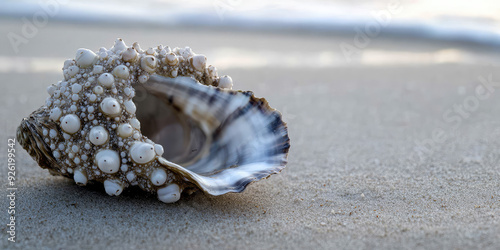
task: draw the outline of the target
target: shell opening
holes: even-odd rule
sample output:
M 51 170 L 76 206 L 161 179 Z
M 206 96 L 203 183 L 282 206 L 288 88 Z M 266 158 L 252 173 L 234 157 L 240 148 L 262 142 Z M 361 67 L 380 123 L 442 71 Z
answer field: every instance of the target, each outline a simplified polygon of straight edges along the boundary
M 214 195 L 219 195 L 229 192 L 242 192 L 249 183 L 279 172 L 285 167 L 288 150 L 290 145 L 286 124 L 282 121 L 280 113 L 270 107 L 266 100 L 254 97 L 252 92 L 231 91 L 204 85 L 190 77 L 169 78 L 154 75 L 147 82 L 135 86 L 136 92 L 135 100 L 137 108 L 137 117 L 142 125 L 142 133 L 153 141 L 165 147 L 164 157 L 158 157 L 160 164 L 192 183 L 207 193 Z
M 203 131 L 196 122 L 178 110 L 167 100 L 158 97 L 141 85 L 135 85 L 136 95 L 133 100 L 135 102 L 137 110 L 136 115 L 141 124 L 141 133 L 156 143 L 162 145 L 164 149 L 163 157 L 178 164 L 183 165 L 196 160 L 203 152 L 207 145 L 207 137 Z

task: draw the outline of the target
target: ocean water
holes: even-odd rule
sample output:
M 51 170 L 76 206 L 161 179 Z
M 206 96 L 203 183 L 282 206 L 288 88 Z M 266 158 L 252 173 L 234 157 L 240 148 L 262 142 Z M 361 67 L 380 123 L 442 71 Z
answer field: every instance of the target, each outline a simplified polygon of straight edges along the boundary
M 496 46 L 500 46 L 500 1 L 496 0 L 457 1 L 451 0 L 339 0 L 328 1 L 324 0 L 303 1 L 291 0 L 266 1 L 262 0 L 251 1 L 237 0 L 143 0 L 139 1 L 123 0 L 100 1 L 96 0 L 0 0 L 0 16 L 28 16 L 43 11 L 51 15 L 53 19 L 70 21 L 132 24 L 144 23 L 152 25 L 169 26 L 180 25 L 210 27 L 232 27 L 261 30 L 287 30 L 291 31 L 310 30 L 327 33 L 344 32 L 353 32 L 357 28 L 366 32 L 444 40 L 459 41 Z
M 254 1 L 232 0 L 143 0 L 139 1 L 125 0 L 100 1 L 96 0 L 0 0 L 0 17 L 33 17 L 47 15 L 53 20 L 86 23 L 163 26 L 183 26 L 209 28 L 232 28 L 253 31 L 269 30 L 273 31 L 296 32 L 311 31 L 321 34 L 344 34 L 373 37 L 381 35 L 467 43 L 494 49 L 496 54 L 500 49 L 500 1 L 486 0 L 467 1 L 437 0 L 316 0 L 308 1 L 286 0 L 270 1 L 258 0 Z M 471 55 L 466 52 L 457 50 L 445 50 L 430 54 L 408 54 L 408 52 L 393 52 L 370 50 L 363 50 L 363 57 L 353 62 L 365 64 L 405 63 L 408 57 L 412 59 L 407 63 L 471 62 L 484 60 L 476 55 Z M 293 68 L 302 66 L 293 58 L 282 60 L 284 55 L 277 55 L 274 59 L 265 51 L 234 51 L 240 48 L 216 48 L 210 53 L 220 61 L 215 63 L 219 68 L 280 66 Z M 60 62 L 62 58 L 14 58 L 0 55 L 0 71 L 22 70 L 24 64 L 30 70 L 48 71 L 60 69 L 47 62 Z M 337 47 L 334 51 L 320 51 L 316 54 L 292 55 L 290 57 L 305 58 L 314 63 L 309 67 L 335 67 L 346 63 L 345 57 Z M 244 55 L 249 59 L 243 62 L 231 60 L 233 53 Z M 254 64 L 261 61 L 258 56 L 266 57 L 266 63 Z M 496 55 L 495 62 L 499 61 Z

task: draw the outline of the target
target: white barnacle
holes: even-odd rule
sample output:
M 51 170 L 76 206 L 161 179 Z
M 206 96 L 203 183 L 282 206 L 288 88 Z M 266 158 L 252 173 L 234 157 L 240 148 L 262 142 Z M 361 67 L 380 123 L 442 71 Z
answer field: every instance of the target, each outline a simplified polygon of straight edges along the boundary
M 217 85 L 221 88 L 230 89 L 232 89 L 233 83 L 232 78 L 229 76 L 225 75 L 225 76 L 220 77 L 219 81 L 219 85 Z
M 120 181 L 116 180 L 109 180 L 109 179 L 104 181 L 104 185 L 106 193 L 111 196 L 117 196 L 121 194 L 123 190 L 123 185 Z
M 132 46 L 137 52 L 141 53 L 143 52 L 138 42 L 134 42 Z
M 164 150 L 163 146 L 159 144 L 155 144 L 154 147 L 155 151 L 157 155 L 162 156 L 164 152 Z
M 154 186 L 160 186 L 162 185 L 166 182 L 167 176 L 166 172 L 164 169 L 158 168 L 151 172 L 150 179 Z
M 77 74 L 79 73 L 80 68 L 77 66 L 71 66 L 67 69 L 67 73 L 69 77 L 73 77 Z
M 127 79 L 129 76 L 129 69 L 124 65 L 118 65 L 120 66 L 116 66 L 113 70 L 113 75 L 119 78 L 123 79 Z
M 175 77 L 173 78 L 177 77 L 178 73 L 178 70 L 177 69 L 173 69 L 170 73 L 172 77 Z
M 107 97 L 103 99 L 100 104 L 100 108 L 103 113 L 109 116 L 114 116 L 112 117 L 119 115 L 121 111 L 121 109 L 120 105 L 116 99 L 112 97 Z
M 51 110 L 49 114 L 49 118 L 54 121 L 58 121 L 62 114 L 62 112 L 60 108 L 56 107 Z
M 75 65 L 76 64 L 74 60 L 70 59 L 68 59 L 64 61 L 63 66 L 63 70 L 66 69 L 67 69 L 71 66 Z
M 121 165 L 120 169 L 122 172 L 126 172 L 128 169 L 128 165 L 124 164 L 122 165 Z
M 61 120 L 61 127 L 63 131 L 69 134 L 73 134 L 80 130 L 81 125 L 80 120 L 75 114 L 67 114 L 69 115 L 65 115 Z
M 55 98 L 59 98 L 61 95 L 61 91 L 59 90 L 55 90 L 53 94 L 54 99 Z
M 102 126 L 95 126 L 90 130 L 89 135 L 89 139 L 92 144 L 97 145 L 102 145 L 104 144 L 108 141 L 109 135 L 108 131 Z
M 87 68 L 91 66 L 97 61 L 98 57 L 94 52 L 88 49 L 80 48 L 82 49 L 78 49 L 75 58 L 76 63 L 79 67 L 86 68 Z
M 119 156 L 117 152 L 113 150 L 105 149 L 107 150 L 103 150 L 99 151 L 95 157 L 95 159 L 97 163 L 98 168 L 105 173 L 106 173 L 110 174 L 115 173 L 119 170 L 120 166 L 120 160 Z
M 186 48 L 181 48 L 179 49 L 179 53 L 182 57 L 186 59 L 192 56 L 193 56 L 194 53 L 192 51 L 190 47 L 184 47 Z
M 133 161 L 137 163 L 142 164 L 150 162 L 155 159 L 156 155 L 155 154 L 154 147 L 152 144 L 141 142 L 136 142 L 130 149 L 129 155 L 130 155 Z
M 100 74 L 102 73 L 104 68 L 103 67 L 102 65 L 94 65 L 92 73 L 93 72 L 95 74 Z
M 88 98 L 90 102 L 95 102 L 97 98 L 96 94 L 90 94 Z M 102 91 L 102 86 L 101 89 Z M 99 85 L 98 87 L 100 87 Z
M 166 55 L 165 59 L 165 63 L 166 63 L 171 66 L 175 66 L 179 63 L 179 59 L 177 57 L 174 53 L 170 53 Z
M 73 84 L 72 87 L 72 92 L 75 94 L 79 93 L 82 89 L 82 85 L 77 83 L 75 84 Z
M 171 184 L 166 187 L 158 189 L 157 191 L 158 199 L 163 202 L 166 203 L 173 203 L 179 200 L 180 198 L 180 187 L 176 184 Z
M 138 54 L 136 50 L 133 48 L 127 48 L 122 54 L 122 58 L 124 62 L 134 62 L 136 59 Z
M 51 96 L 53 95 L 56 89 L 57 88 L 53 85 L 49 85 L 51 86 L 47 87 L 47 93 Z
M 85 186 L 87 183 L 87 176 L 84 171 L 83 173 L 81 170 L 78 169 L 74 171 L 74 173 L 73 177 L 76 184 L 81 186 Z
M 124 92 L 126 96 L 130 96 L 131 94 L 131 89 L 129 87 L 125 87 L 123 90 L 123 92 Z
M 114 78 L 112 74 L 108 73 L 104 73 L 100 75 L 98 79 L 97 79 L 99 84 L 103 86 L 103 87 L 110 88 L 113 86 L 114 82 Z
M 119 125 L 117 131 L 119 136 L 123 138 L 126 138 L 131 136 L 134 130 L 133 129 L 131 125 L 127 123 L 124 123 Z
M 206 56 L 202 55 L 194 55 L 190 60 L 191 66 L 196 70 L 202 72 L 205 70 L 206 64 L 207 59 Z
M 153 55 L 153 57 L 156 53 L 154 49 L 152 48 L 148 48 L 150 49 L 146 50 L 146 54 L 149 55 Z
M 104 91 L 102 87 L 100 86 L 96 86 L 93 88 L 93 92 L 98 95 L 102 94 Z
M 140 128 L 140 123 L 138 119 L 134 118 L 132 119 L 130 119 L 129 122 L 132 127 L 139 130 Z
M 100 58 L 100 59 L 104 60 L 108 58 L 108 53 L 106 49 L 106 48 L 103 47 L 99 50 L 98 54 Z
M 144 57 L 141 59 L 141 68 L 145 71 L 149 73 L 154 73 L 156 69 L 157 63 L 157 59 L 153 56 L 149 55 Z
M 132 100 L 129 100 L 124 102 L 125 109 L 128 113 L 133 114 L 135 114 L 136 110 L 136 106 Z
M 149 76 L 144 74 L 140 76 L 139 75 L 138 79 L 140 83 L 144 84 L 149 78 Z
M 135 181 L 136 177 L 136 175 L 131 171 L 127 173 L 126 176 L 127 180 L 130 182 L 131 182 Z
M 115 41 L 114 45 L 113 46 L 110 50 L 113 52 L 117 53 L 121 51 L 124 51 L 127 47 L 125 43 L 122 38 L 117 38 Z
M 140 133 L 137 131 L 135 131 L 132 136 L 132 137 L 134 140 L 138 140 L 140 137 Z

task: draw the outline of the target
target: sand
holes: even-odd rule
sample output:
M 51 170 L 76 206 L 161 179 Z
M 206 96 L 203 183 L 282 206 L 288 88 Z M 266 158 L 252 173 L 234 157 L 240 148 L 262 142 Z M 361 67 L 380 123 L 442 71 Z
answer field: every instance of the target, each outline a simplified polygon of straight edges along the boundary
M 233 76 L 236 89 L 253 90 L 257 96 L 266 98 L 272 106 L 282 111 L 289 126 L 291 145 L 288 167 L 280 174 L 250 185 L 243 193 L 211 197 L 199 192 L 183 198 L 175 204 L 164 204 L 139 190 L 128 190 L 118 197 L 108 197 L 100 185 L 80 187 L 68 179 L 53 176 L 39 167 L 20 146 L 16 145 L 16 243 L 7 242 L 6 226 L 0 242 L 1 249 L 343 249 L 500 249 L 500 91 L 493 91 L 485 100 L 474 99 L 476 87 L 483 94 L 479 77 L 489 78 L 500 83 L 500 68 L 478 63 L 395 64 L 374 65 L 358 64 L 323 68 L 311 67 L 295 68 L 274 66 L 247 68 L 229 68 L 221 73 Z M 211 51 L 210 47 L 225 47 L 264 49 L 284 54 L 302 49 L 306 51 L 337 50 L 341 41 L 352 41 L 352 37 L 233 32 L 223 31 L 145 29 L 72 24 L 66 25 L 53 22 L 45 27 L 21 49 L 18 55 L 24 57 L 72 57 L 79 46 L 97 49 L 102 46 L 110 46 L 117 36 L 129 42 L 138 41 L 145 47 L 161 43 L 176 46 L 190 45 L 196 52 Z M 0 96 L 1 108 L 1 162 L 7 162 L 7 138 L 13 137 L 20 120 L 41 105 L 46 97 L 45 86 L 59 80 L 62 74 L 47 72 L 3 72 Z M 423 41 L 401 41 L 381 38 L 371 43 L 370 48 L 382 51 L 401 50 L 432 52 L 450 47 L 445 44 L 427 43 Z M 7 172 L 6 164 L 1 165 L 0 222 L 8 224 Z M 0 32 L 18 31 L 21 25 L 18 21 L 2 20 Z M 0 56 L 16 56 L 6 39 L 1 39 Z M 452 107 L 465 104 L 471 110 L 461 115 L 454 112 Z M 473 53 L 483 50 L 479 48 L 461 47 Z

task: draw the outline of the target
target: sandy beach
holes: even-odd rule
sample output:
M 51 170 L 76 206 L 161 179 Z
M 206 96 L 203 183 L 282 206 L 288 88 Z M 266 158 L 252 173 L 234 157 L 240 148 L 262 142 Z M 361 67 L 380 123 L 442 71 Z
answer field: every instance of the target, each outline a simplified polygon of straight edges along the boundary
M 384 38 L 375 38 L 365 50 L 367 57 L 348 64 L 339 49 L 341 42 L 352 42 L 353 37 L 286 33 L 254 33 L 232 30 L 167 29 L 153 28 L 149 29 L 53 23 L 42 29 L 15 53 L 5 35 L 0 41 L 0 61 L 4 62 L 1 78 L 1 162 L 7 163 L 7 138 L 13 138 L 21 119 L 43 104 L 47 96 L 46 87 L 60 80 L 63 60 L 55 71 L 29 62 L 73 57 L 77 49 L 83 47 L 94 50 L 111 46 L 118 36 L 130 44 L 136 41 L 144 48 L 162 44 L 174 47 L 187 46 L 220 64 L 219 73 L 232 76 L 236 89 L 253 91 L 257 97 L 265 97 L 274 108 L 281 111 L 288 125 L 291 141 L 288 165 L 282 173 L 252 184 L 242 193 L 211 197 L 200 192 L 185 196 L 175 204 L 164 204 L 151 195 L 136 189 L 126 190 L 118 197 L 109 197 L 101 185 L 78 187 L 72 180 L 53 176 L 39 167 L 20 146 L 16 145 L 16 244 L 7 240 L 8 207 L 7 170 L 6 164 L 1 168 L 0 215 L 4 227 L 0 249 L 332 249 L 500 249 L 500 64 L 490 65 L 492 61 L 500 62 L 500 51 L 466 45 Z M 2 19 L 0 33 L 19 32 L 20 24 L 17 20 Z M 249 62 L 239 51 L 257 55 L 264 61 Z M 12 63 L 23 69 L 5 70 L 10 58 L 26 58 Z M 411 62 L 386 61 L 394 54 Z M 436 60 L 434 54 L 457 55 Z M 224 63 L 227 53 L 236 63 Z M 378 58 L 387 60 L 376 64 Z M 266 64 L 266 57 L 274 62 Z

